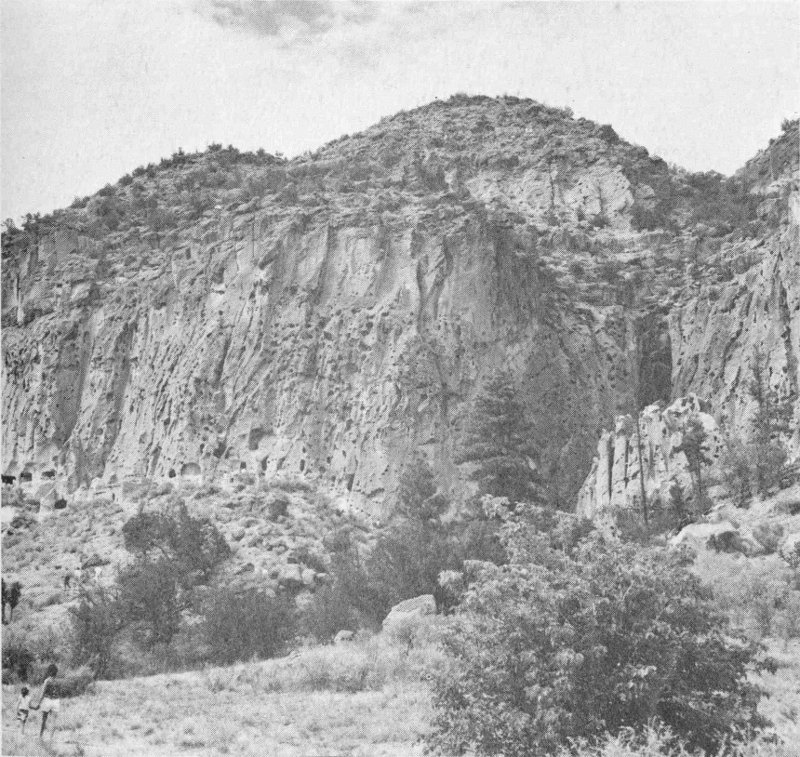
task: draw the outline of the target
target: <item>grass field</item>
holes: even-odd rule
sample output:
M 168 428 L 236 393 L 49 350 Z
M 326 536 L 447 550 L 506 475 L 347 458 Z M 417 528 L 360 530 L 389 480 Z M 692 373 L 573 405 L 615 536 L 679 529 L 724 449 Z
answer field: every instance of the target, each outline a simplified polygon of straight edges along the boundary
M 377 638 L 342 647 L 313 647 L 283 659 L 194 672 L 98 683 L 92 692 L 63 702 L 52 738 L 49 729 L 43 742 L 38 739 L 39 713 L 32 712 L 23 738 L 14 719 L 15 687 L 3 686 L 3 755 L 82 755 L 98 757 L 189 755 L 285 755 L 289 757 L 334 757 L 349 755 L 400 757 L 424 754 L 420 739 L 430 718 L 430 698 L 421 670 L 431 662 L 430 651 L 414 650 L 407 654 L 402 648 Z
M 189 755 L 219 755 L 310 757 L 415 757 L 425 753 L 421 742 L 432 713 L 426 674 L 442 662 L 430 645 L 423 644 L 407 652 L 404 646 L 378 636 L 341 646 L 308 647 L 283 659 L 241 664 L 232 667 L 98 683 L 86 695 L 63 701 L 54 734 L 38 740 L 39 713 L 32 713 L 24 737 L 20 737 L 14 711 L 16 687 L 3 686 L 3 755 L 31 755 L 103 757 Z M 800 757 L 800 643 L 778 644 L 772 649 L 781 666 L 776 674 L 761 679 L 771 696 L 763 701 L 762 710 L 773 720 L 786 745 L 778 750 L 764 746 L 747 753 L 749 757 Z M 661 752 L 618 751 L 614 746 L 600 755 L 655 755 Z

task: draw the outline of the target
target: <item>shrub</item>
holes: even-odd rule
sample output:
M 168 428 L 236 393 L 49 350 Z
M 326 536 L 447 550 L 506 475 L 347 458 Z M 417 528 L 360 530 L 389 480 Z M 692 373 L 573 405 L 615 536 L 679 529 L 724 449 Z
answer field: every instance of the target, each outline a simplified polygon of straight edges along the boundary
M 72 655 L 74 664 L 89 666 L 96 677 L 105 677 L 112 661 L 114 642 L 123 625 L 115 598 L 108 590 L 101 587 L 96 587 L 82 591 L 77 605 L 70 608 L 72 623 Z
M 83 666 L 75 669 L 62 670 L 55 682 L 56 695 L 60 698 L 69 698 L 79 696 L 87 692 L 93 684 L 95 679 L 93 671 L 87 666 Z
M 787 453 L 781 444 L 775 441 L 766 441 L 745 443 L 739 440 L 730 440 L 722 460 L 726 488 L 730 497 L 738 507 L 745 507 L 750 501 L 755 490 L 764 496 L 774 487 L 780 486 L 785 476 Z
M 767 554 L 772 554 L 776 552 L 784 534 L 784 529 L 779 523 L 758 523 L 753 529 L 753 536 L 764 548 Z
M 142 511 L 128 520 L 121 529 L 126 549 L 142 557 L 148 557 L 155 554 L 173 562 L 179 578 L 184 584 L 188 579 L 205 581 L 216 566 L 230 556 L 230 548 L 222 535 L 213 523 L 208 518 L 194 518 L 189 515 L 185 506 L 181 501 L 176 513 Z
M 752 460 L 750 447 L 737 439 L 729 439 L 722 458 L 725 486 L 728 493 L 736 506 L 741 507 L 747 506 L 751 498 Z
M 37 625 L 31 627 L 19 626 L 5 629 L 3 633 L 2 656 L 2 668 L 7 671 L 10 678 L 21 681 L 36 681 L 36 671 L 64 657 L 67 648 L 62 627 Z
M 776 636 L 785 640 L 800 637 L 800 592 L 794 584 L 794 572 L 775 558 L 767 560 L 743 561 L 729 555 L 719 554 L 699 557 L 699 570 L 713 591 L 719 611 L 727 615 L 734 624 L 753 637 L 759 639 L 765 636 Z
M 360 626 L 361 622 L 360 616 L 338 587 L 331 585 L 321 587 L 315 591 L 311 600 L 303 610 L 301 623 L 304 634 L 314 637 L 319 642 L 326 642 L 330 640 L 341 630 L 354 630 Z
M 178 567 L 172 560 L 165 558 L 154 560 L 141 558 L 121 571 L 117 579 L 118 595 L 115 604 L 121 621 L 127 625 L 136 624 L 142 633 L 141 640 L 146 648 L 161 643 L 168 643 L 178 631 L 183 607 L 180 585 L 181 576 Z
M 570 750 L 562 749 L 557 757 L 697 757 L 697 753 L 691 749 L 668 728 L 656 723 L 640 731 L 628 728 L 613 736 L 608 735 L 598 743 L 592 744 L 582 740 L 574 744 Z M 724 751 L 725 757 L 790 757 L 790 752 L 786 750 L 771 737 L 762 733 L 756 733 L 751 735 L 744 734 L 741 741 L 727 745 Z
M 686 570 L 681 556 L 653 548 L 643 549 L 594 534 L 574 542 L 580 531 L 566 518 L 547 534 L 517 519 L 508 522 L 504 535 L 512 560 L 507 566 L 481 566 L 442 642 L 452 664 L 434 680 L 435 721 L 429 740 L 431 746 L 460 753 L 470 748 L 480 755 L 504 753 L 507 757 L 551 754 L 574 738 L 595 739 L 606 731 L 616 734 L 623 728 L 643 729 L 653 718 L 662 721 L 693 747 L 712 751 L 738 730 L 765 724 L 756 709 L 761 690 L 747 680 L 748 670 L 767 667 L 754 643 L 732 637 L 698 580 Z
M 224 664 L 256 658 L 264 659 L 276 656 L 295 632 L 294 608 L 291 600 L 284 596 L 273 597 L 253 589 L 237 594 L 226 591 L 215 592 L 209 600 L 206 610 L 204 628 L 212 660 Z
M 16 637 L 7 631 L 4 635 L 2 647 L 2 668 L 5 676 L 8 670 L 11 680 L 27 681 L 29 670 L 35 659 L 34 653 L 22 638 Z
M 267 504 L 267 508 L 270 520 L 274 521 L 287 515 L 288 511 L 289 501 L 287 496 L 281 492 L 275 492 L 269 498 Z

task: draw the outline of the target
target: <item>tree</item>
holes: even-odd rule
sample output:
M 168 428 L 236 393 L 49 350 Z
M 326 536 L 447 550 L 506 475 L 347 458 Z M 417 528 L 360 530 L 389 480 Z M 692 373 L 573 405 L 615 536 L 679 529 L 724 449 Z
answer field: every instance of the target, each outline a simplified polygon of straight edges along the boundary
M 690 473 L 694 483 L 696 504 L 701 505 L 704 497 L 702 474 L 702 467 L 713 462 L 706 453 L 704 446 L 707 439 L 707 432 L 699 417 L 693 416 L 688 421 L 684 430 L 681 442 L 676 451 L 683 452 L 686 457 Z
M 750 439 L 755 488 L 763 496 L 772 487 L 779 484 L 785 470 L 786 452 L 781 442 L 781 435 L 790 433 L 794 408 L 791 396 L 781 397 L 777 390 L 770 385 L 766 358 L 757 347 L 753 352 L 752 369 L 752 378 L 748 386 L 749 393 L 755 403 L 756 407 L 752 420 L 752 428 Z
M 69 609 L 72 618 L 72 653 L 75 663 L 79 665 L 88 664 L 99 679 L 108 673 L 113 657 L 113 648 L 117 635 L 123 628 L 124 622 L 119 612 L 119 606 L 114 592 L 102 587 L 84 588 L 81 591 L 77 605 Z
M 533 428 L 527 417 L 524 405 L 519 401 L 514 383 L 508 372 L 498 372 L 486 385 L 476 399 L 471 421 L 467 428 L 458 459 L 458 463 L 472 463 L 476 465 L 469 478 L 478 483 L 479 493 L 499 497 L 505 497 L 514 505 L 521 502 L 535 502 L 541 499 L 541 483 L 534 467 L 538 455 L 533 442 Z
M 22 593 L 21 584 L 18 580 L 6 585 L 5 580 L 2 580 L 2 587 L 1 591 L 2 597 L 2 623 L 7 625 L 5 609 L 7 604 L 10 606 L 9 623 L 13 620 L 13 612 L 18 604 Z
M 119 616 L 126 625 L 135 625 L 143 634 L 141 640 L 146 648 L 171 641 L 179 627 L 182 609 L 188 604 L 187 597 L 180 589 L 180 575 L 178 567 L 166 557 L 155 560 L 140 558 L 121 571 L 117 579 L 118 598 L 117 603 Z
M 737 732 L 766 724 L 756 711 L 760 690 L 746 678 L 749 671 L 770 668 L 769 661 L 760 660 L 760 646 L 741 638 L 735 638 L 697 578 L 685 566 L 683 556 L 652 547 L 642 548 L 593 533 L 588 535 L 576 518 L 562 514 L 555 526 L 537 513 L 540 523 L 510 518 L 503 535 L 512 560 L 505 566 L 481 565 L 444 637 L 444 649 L 451 660 L 434 679 L 435 722 L 429 745 L 458 754 L 470 749 L 478 755 L 536 756 L 552 755 L 575 738 L 595 739 L 625 728 L 642 729 L 654 720 L 663 722 L 692 747 L 714 753 L 726 738 L 735 738 Z
M 768 373 L 767 358 L 757 347 L 753 352 L 752 367 L 752 378 L 748 385 L 748 391 L 756 404 L 756 411 L 752 420 L 752 441 L 759 444 L 767 444 L 782 434 L 790 433 L 792 429 L 793 404 L 791 396 L 781 397 L 778 391 L 770 385 Z
M 195 518 L 189 515 L 186 505 L 181 501 L 175 513 L 141 511 L 124 524 L 122 531 L 126 549 L 140 557 L 147 559 L 159 557 L 170 560 L 176 567 L 182 585 L 194 581 L 206 582 L 215 567 L 230 555 L 230 547 L 214 524 L 208 518 Z
M 440 493 L 432 471 L 425 457 L 418 456 L 409 464 L 405 466 L 399 480 L 397 513 L 403 517 L 410 520 L 430 521 L 439 519 L 449 506 L 449 502 L 446 496 Z

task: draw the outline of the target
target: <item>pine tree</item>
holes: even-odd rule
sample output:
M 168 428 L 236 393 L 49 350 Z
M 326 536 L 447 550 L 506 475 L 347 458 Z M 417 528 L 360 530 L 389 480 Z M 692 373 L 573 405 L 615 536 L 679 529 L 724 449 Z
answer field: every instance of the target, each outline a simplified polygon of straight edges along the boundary
M 448 507 L 449 503 L 446 497 L 439 492 L 433 473 L 426 459 L 421 456 L 416 456 L 411 463 L 405 466 L 399 480 L 398 497 L 398 511 L 405 519 L 427 521 L 438 520 Z
M 704 496 L 702 476 L 702 467 L 711 463 L 711 459 L 707 455 L 703 446 L 707 438 L 707 433 L 701 420 L 695 416 L 688 421 L 681 443 L 675 450 L 684 453 L 687 459 L 689 470 L 694 483 L 696 504 L 701 504 Z
M 498 497 L 505 497 L 513 504 L 524 502 L 539 502 L 542 498 L 540 481 L 534 466 L 537 456 L 533 443 L 533 428 L 526 416 L 524 405 L 519 401 L 513 380 L 508 372 L 497 372 L 486 385 L 476 400 L 471 421 L 466 431 L 458 461 L 462 463 L 474 463 L 476 467 L 469 478 L 478 483 L 480 493 Z
M 791 431 L 793 408 L 791 397 L 781 397 L 776 389 L 770 386 L 765 357 L 758 348 L 754 351 L 752 368 L 753 376 L 747 388 L 757 407 L 752 420 L 752 430 L 750 438 L 753 456 L 752 460 L 757 491 L 762 495 L 779 482 L 783 474 L 787 455 L 779 437 Z

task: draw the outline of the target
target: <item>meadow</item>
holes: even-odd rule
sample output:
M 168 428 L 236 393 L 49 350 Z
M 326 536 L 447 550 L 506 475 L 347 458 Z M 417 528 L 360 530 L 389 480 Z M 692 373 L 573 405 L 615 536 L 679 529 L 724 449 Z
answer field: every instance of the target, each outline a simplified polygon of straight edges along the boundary
M 444 662 L 432 641 L 424 641 L 409 648 L 406 638 L 364 635 L 350 644 L 303 647 L 285 658 L 172 674 L 164 674 L 117 681 L 99 681 L 81 697 L 63 700 L 54 733 L 39 741 L 39 713 L 32 713 L 24 736 L 20 736 L 14 713 L 16 686 L 3 686 L 3 754 L 60 757 L 101 757 L 191 755 L 217 755 L 311 757 L 411 757 L 424 755 L 423 738 L 432 714 L 431 692 L 426 679 Z M 770 643 L 770 651 L 780 664 L 776 674 L 765 674 L 760 681 L 771 696 L 763 700 L 761 709 L 774 723 L 784 745 L 761 742 L 741 752 L 725 752 L 726 757 L 797 757 L 800 753 L 800 642 Z M 630 747 L 623 738 L 610 739 L 601 749 L 581 748 L 580 757 L 661 757 L 665 754 L 662 735 L 653 732 L 650 745 Z M 688 753 L 675 750 L 671 757 L 684 757 Z
M 379 635 L 345 645 L 306 647 L 285 658 L 198 671 L 95 683 L 89 693 L 63 701 L 53 736 L 48 730 L 43 741 L 38 740 L 39 716 L 33 711 L 22 737 L 14 719 L 16 687 L 3 686 L 3 754 L 111 757 L 126 755 L 224 755 L 308 757 L 368 756 L 401 757 L 424 754 L 420 740 L 429 722 L 431 705 L 424 671 L 434 663 L 432 648 L 409 649 Z

